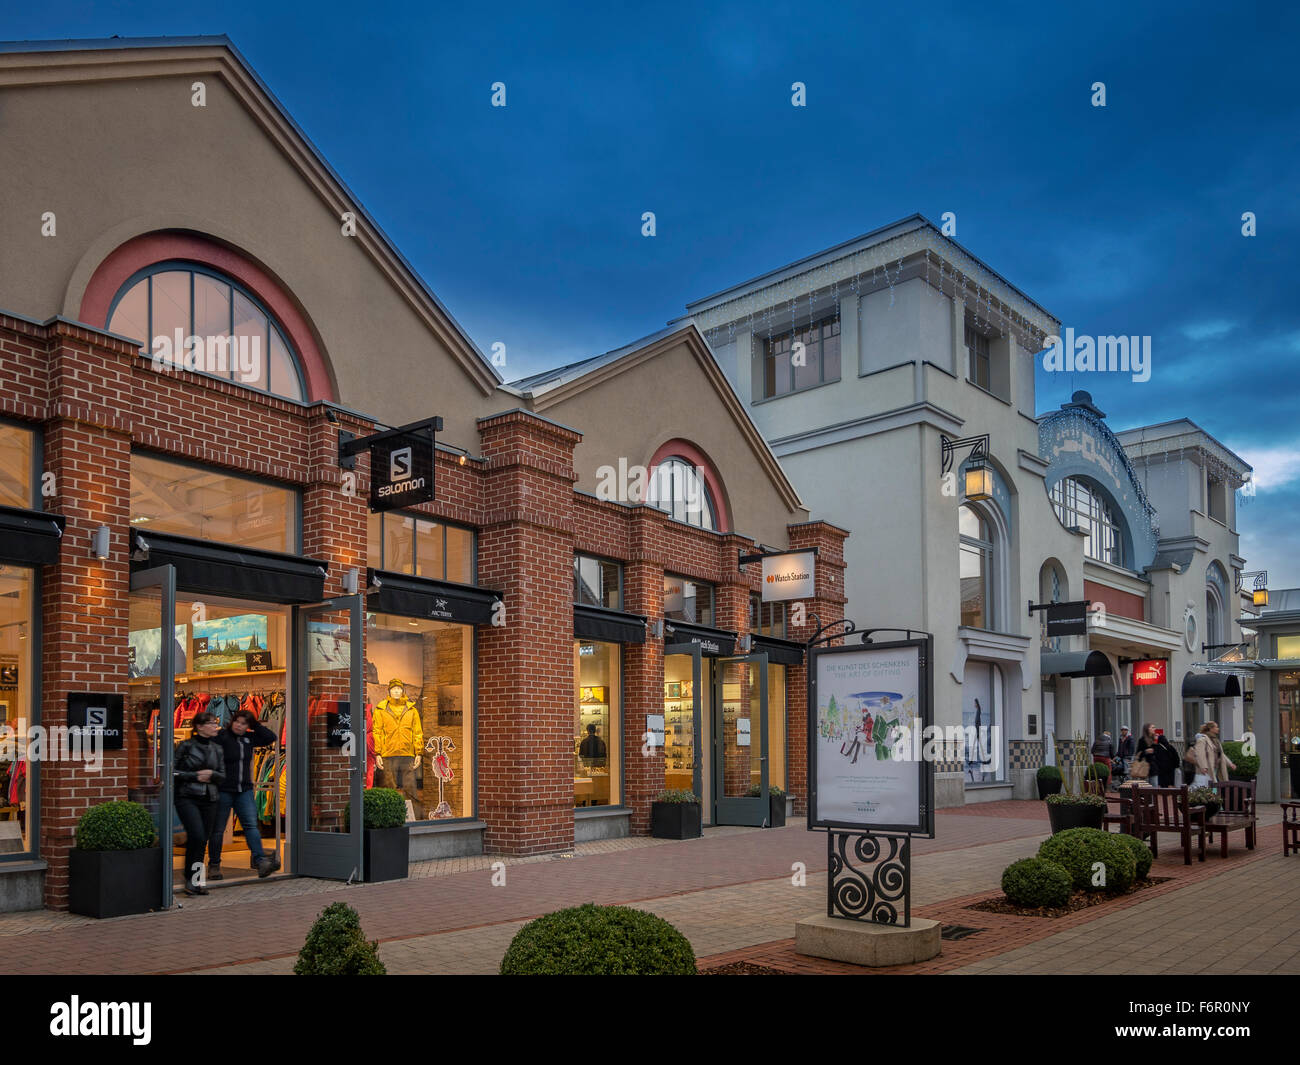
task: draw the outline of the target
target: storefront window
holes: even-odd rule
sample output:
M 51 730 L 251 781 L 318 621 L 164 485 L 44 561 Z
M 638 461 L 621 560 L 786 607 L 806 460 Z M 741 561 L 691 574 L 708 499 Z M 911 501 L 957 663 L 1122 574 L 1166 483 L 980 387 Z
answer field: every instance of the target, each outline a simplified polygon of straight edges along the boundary
M 473 531 L 433 520 L 400 513 L 370 514 L 368 545 L 368 564 L 373 568 L 402 573 L 433 580 L 442 580 L 469 585 L 475 584 L 475 548 Z
M 575 642 L 575 667 L 576 687 L 574 744 L 575 806 L 593 806 L 617 804 L 619 800 L 620 734 L 620 675 L 621 645 L 580 640 Z
M 751 633 L 782 639 L 787 638 L 787 604 L 783 602 L 763 604 L 760 593 L 751 593 L 750 604 L 750 629 Z
M 987 521 L 968 505 L 963 505 L 959 510 L 960 550 L 960 624 L 965 627 L 991 629 L 993 625 L 990 608 L 992 580 L 992 540 Z
M 966 783 L 971 784 L 1000 782 L 1005 779 L 1005 749 L 1002 725 L 1004 691 L 1002 674 L 999 667 L 990 663 L 967 662 L 962 689 L 963 767 Z
M 144 532 L 152 531 L 283 553 L 296 553 L 298 545 L 297 497 L 295 491 L 232 475 L 224 472 L 172 462 L 136 452 L 131 459 L 131 526 Z
M 474 813 L 473 768 L 473 637 L 472 626 L 383 614 L 368 614 L 365 671 L 367 735 L 373 739 L 367 750 L 367 786 L 392 787 L 406 794 L 408 822 L 472 817 Z
M 574 602 L 579 605 L 589 605 L 618 610 L 622 610 L 622 566 L 618 563 L 580 554 L 575 556 L 574 573 Z
M 0 565 L 0 710 L 6 730 L 0 740 L 0 856 L 28 851 L 28 817 L 31 806 L 31 773 L 26 759 L 29 730 L 35 723 L 33 699 L 34 575 L 32 570 L 9 565 Z
M 32 482 L 34 433 L 29 429 L 0 423 L 0 505 L 24 509 L 32 509 L 35 502 Z
M 664 584 L 664 613 L 666 618 L 706 626 L 714 625 L 714 598 L 712 586 L 680 577 L 665 575 Z
M 786 668 L 783 664 L 768 663 L 768 750 L 769 786 L 787 787 L 786 773 Z

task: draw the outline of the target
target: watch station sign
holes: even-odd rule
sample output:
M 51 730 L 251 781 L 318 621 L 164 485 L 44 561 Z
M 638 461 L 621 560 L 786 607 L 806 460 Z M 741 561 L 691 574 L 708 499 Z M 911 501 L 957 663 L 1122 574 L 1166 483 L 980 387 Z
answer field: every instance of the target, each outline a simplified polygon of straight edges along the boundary
M 762 601 L 766 603 L 812 598 L 815 594 L 815 552 L 808 551 L 766 555 L 762 559 Z

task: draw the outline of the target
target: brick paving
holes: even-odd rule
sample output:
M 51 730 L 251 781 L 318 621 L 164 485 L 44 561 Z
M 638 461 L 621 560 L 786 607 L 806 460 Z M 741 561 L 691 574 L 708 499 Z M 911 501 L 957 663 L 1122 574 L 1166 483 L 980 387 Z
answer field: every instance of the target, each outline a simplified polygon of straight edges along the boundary
M 229 973 L 288 973 L 312 919 L 326 903 L 343 898 L 359 910 L 367 938 L 380 940 L 380 953 L 392 973 L 493 973 L 515 931 L 534 916 L 583 901 L 632 903 L 662 915 L 689 936 L 703 967 L 743 960 L 788 972 L 864 972 L 855 967 L 795 956 L 790 937 L 794 921 L 825 909 L 825 840 L 797 823 L 778 830 L 710 829 L 702 840 L 674 842 L 637 838 L 580 844 L 569 854 L 510 859 L 487 856 L 420 863 L 405 882 L 349 886 L 327 881 L 288 879 L 222 889 L 168 913 L 97 922 L 64 914 L 16 914 L 0 916 L 0 934 L 9 937 L 10 973 L 186 972 Z M 914 841 L 914 914 L 986 930 L 972 939 L 945 943 L 941 957 L 923 965 L 891 968 L 890 973 L 964 971 L 1005 958 L 1025 971 L 1042 943 L 1063 965 L 1084 963 L 1085 953 L 1070 934 L 1160 901 L 1203 884 L 1212 888 L 1234 875 L 1236 887 L 1211 896 L 1221 920 L 1225 902 L 1268 890 L 1248 878 L 1256 868 L 1276 877 L 1291 870 L 1281 862 L 1276 808 L 1262 808 L 1259 849 L 1248 854 L 1235 836 L 1232 855 L 1185 867 L 1167 846 L 1153 872 L 1171 881 L 1128 898 L 1058 920 L 989 914 L 964 908 L 995 893 L 1002 868 L 1018 858 L 1032 855 L 1048 829 L 1042 803 L 1009 801 L 938 812 L 938 839 Z M 1292 921 L 1272 926 L 1286 932 L 1266 953 L 1281 971 L 1293 971 L 1295 947 L 1287 937 L 1300 933 L 1300 910 L 1288 894 L 1277 905 L 1291 904 Z M 493 866 L 504 862 L 505 886 L 492 887 Z M 228 931 L 230 907 L 238 905 L 239 937 Z M 807 869 L 801 886 L 795 885 L 796 862 Z M 1115 952 L 1098 952 L 1107 965 Z

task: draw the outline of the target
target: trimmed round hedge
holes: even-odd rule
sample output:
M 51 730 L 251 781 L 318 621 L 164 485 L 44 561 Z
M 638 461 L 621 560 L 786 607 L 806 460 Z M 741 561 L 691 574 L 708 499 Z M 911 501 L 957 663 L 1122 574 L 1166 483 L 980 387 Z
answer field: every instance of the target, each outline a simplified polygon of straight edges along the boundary
M 363 791 L 363 824 L 366 829 L 384 829 L 398 827 L 406 823 L 405 795 L 396 789 L 386 788 L 370 788 Z
M 1069 900 L 1072 888 L 1071 874 L 1058 863 L 1039 858 L 1031 858 L 1017 861 L 1005 869 L 1001 879 L 1001 888 L 1009 900 L 1015 905 L 1028 908 L 1065 906 Z
M 1055 834 L 1044 841 L 1039 850 L 1038 857 L 1062 865 L 1070 875 L 1076 888 L 1092 892 L 1117 892 L 1125 890 L 1132 885 L 1136 874 L 1136 860 L 1134 854 L 1116 835 L 1094 828 L 1073 828 Z M 1095 866 L 1101 862 L 1105 869 L 1104 883 L 1094 883 Z
M 1136 862 L 1136 879 L 1141 880 L 1146 879 L 1153 863 L 1154 856 L 1145 842 L 1131 835 L 1125 834 L 1119 834 L 1115 838 L 1124 843 L 1133 854 Z
M 76 847 L 85 851 L 137 850 L 152 847 L 157 836 L 153 817 L 141 804 L 125 801 L 110 801 L 90 807 L 80 818 L 76 830 Z
M 379 957 L 376 942 L 368 942 L 364 937 L 357 912 L 346 903 L 336 902 L 326 907 L 312 925 L 294 967 L 294 975 L 386 975 L 386 969 Z
M 506 952 L 500 967 L 501 975 L 694 975 L 697 971 L 695 955 L 689 942 L 674 926 L 656 915 L 623 906 L 599 906 L 590 903 L 550 913 L 531 922 L 518 931 Z

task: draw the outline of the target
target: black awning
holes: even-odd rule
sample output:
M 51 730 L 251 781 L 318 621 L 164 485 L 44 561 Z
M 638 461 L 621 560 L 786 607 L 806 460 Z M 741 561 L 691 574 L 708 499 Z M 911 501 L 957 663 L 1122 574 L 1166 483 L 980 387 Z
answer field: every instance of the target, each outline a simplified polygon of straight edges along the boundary
M 502 600 L 501 593 L 485 589 L 416 577 L 382 570 L 367 569 L 367 586 L 372 589 L 367 596 L 367 608 L 374 612 L 475 625 L 492 624 L 494 605 Z
M 611 642 L 631 644 L 641 644 L 645 642 L 646 632 L 646 617 L 593 606 L 575 604 L 574 609 L 574 637 Z
M 1242 694 L 1237 676 L 1229 673 L 1206 673 L 1200 674 L 1186 673 L 1182 683 L 1182 699 L 1238 697 Z
M 665 645 L 693 643 L 700 645 L 703 654 L 711 656 L 729 656 L 734 654 L 737 637 L 737 633 L 675 621 L 665 620 Z
M 148 533 L 132 529 L 132 568 L 138 571 L 169 563 L 176 569 L 176 587 L 185 592 L 287 604 L 323 601 L 328 563 L 320 560 L 164 534 Z
M 1040 657 L 1040 673 L 1045 676 L 1059 675 L 1071 678 L 1078 678 L 1094 676 L 1109 676 L 1113 673 L 1109 661 L 1101 651 L 1088 651 L 1052 653 L 1043 653 Z
M 66 523 L 64 516 L 16 508 L 0 506 L 0 562 L 17 564 L 38 565 L 52 564 L 58 560 L 60 544 Z
M 752 650 L 756 653 L 767 653 L 770 663 L 789 665 L 802 665 L 804 661 L 805 645 L 790 641 L 756 634 L 752 638 Z

